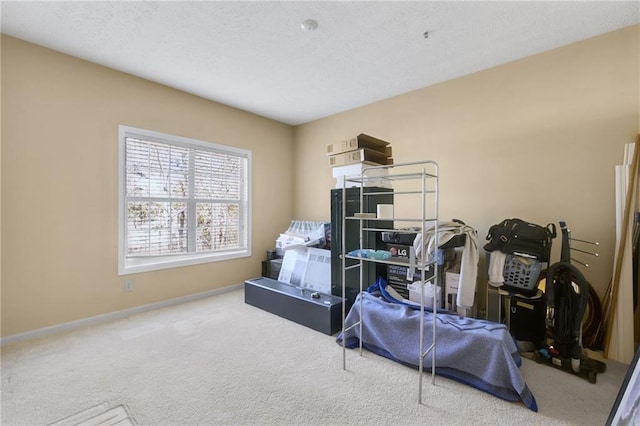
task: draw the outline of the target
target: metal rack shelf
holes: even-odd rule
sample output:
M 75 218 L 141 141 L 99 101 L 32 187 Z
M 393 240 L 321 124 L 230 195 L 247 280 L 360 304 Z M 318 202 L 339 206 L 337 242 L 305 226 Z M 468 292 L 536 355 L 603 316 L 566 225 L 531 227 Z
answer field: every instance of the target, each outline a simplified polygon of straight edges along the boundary
M 346 197 L 346 182 L 357 183 L 360 188 L 360 215 L 372 216 L 374 212 L 364 211 L 363 207 L 370 203 L 364 203 L 365 198 L 375 197 L 385 195 L 394 197 L 394 206 L 401 198 L 405 207 L 418 207 L 420 217 L 397 217 L 387 218 L 346 216 L 346 198 L 343 199 L 342 229 L 345 229 L 347 221 L 358 221 L 360 233 L 360 250 L 373 248 L 364 246 L 365 234 L 388 231 L 406 234 L 407 229 L 384 229 L 370 225 L 378 221 L 412 223 L 421 224 L 422 241 L 426 241 L 425 228 L 427 224 L 433 224 L 434 235 L 438 235 L 438 199 L 439 191 L 438 164 L 433 161 L 419 161 L 394 165 L 372 166 L 363 169 L 360 177 L 344 179 L 342 197 Z M 346 307 L 346 271 L 360 268 L 360 294 L 366 286 L 363 280 L 363 268 L 366 263 L 372 263 L 413 267 L 420 271 L 422 283 L 426 277 L 425 273 L 432 265 L 434 269 L 434 281 L 438 282 L 438 270 L 435 260 L 413 262 L 394 259 L 377 259 L 348 255 L 346 249 L 346 237 L 343 232 L 341 257 L 343 308 L 343 336 L 346 331 L 356 326 L 360 327 L 360 336 L 362 336 L 363 314 L 360 320 L 349 327 L 345 329 Z M 429 345 L 425 350 L 424 321 L 425 314 L 424 297 L 424 286 L 421 286 L 420 323 L 419 345 L 421 352 L 418 364 L 419 376 L 418 402 L 422 403 L 423 374 L 425 357 L 431 353 L 431 364 L 432 384 L 435 384 L 436 334 L 436 321 L 433 322 L 433 334 Z M 384 182 L 385 186 L 397 181 L 406 181 L 398 191 L 391 188 L 387 191 L 365 192 L 366 184 Z M 379 169 L 390 169 L 387 176 L 366 177 L 367 173 Z M 346 343 L 343 337 L 343 369 L 346 369 Z M 433 294 L 433 315 L 437 315 L 437 307 L 436 292 Z M 346 266 L 346 259 L 358 262 L 352 265 Z M 362 356 L 362 339 L 360 339 L 359 349 Z M 360 298 L 360 312 L 363 313 L 362 299 Z M 427 187 L 427 181 L 431 183 L 431 187 Z

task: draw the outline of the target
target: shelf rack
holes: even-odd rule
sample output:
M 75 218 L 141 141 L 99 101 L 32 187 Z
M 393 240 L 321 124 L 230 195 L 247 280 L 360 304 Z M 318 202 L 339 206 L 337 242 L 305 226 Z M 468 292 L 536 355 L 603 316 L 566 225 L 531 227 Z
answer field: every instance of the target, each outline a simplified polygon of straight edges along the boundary
M 418 224 L 421 231 L 423 244 L 427 241 L 425 229 L 429 228 L 438 236 L 439 184 L 439 175 L 438 164 L 434 161 L 418 161 L 391 165 L 372 166 L 364 168 L 360 176 L 355 178 L 345 178 L 342 192 L 343 200 L 342 229 L 346 229 L 346 221 L 359 221 L 359 230 L 360 250 L 372 248 L 364 247 L 365 233 L 388 231 L 403 233 L 416 232 L 394 227 L 396 223 Z M 368 262 L 405 266 L 419 270 L 421 275 L 421 283 L 425 282 L 425 273 L 430 267 L 434 268 L 433 282 L 438 283 L 437 253 L 430 257 L 422 250 L 424 256 L 414 261 L 402 261 L 373 259 L 349 255 L 346 251 L 346 233 L 343 233 L 341 242 L 342 298 L 342 334 L 354 327 L 359 327 L 360 342 L 359 347 L 360 356 L 362 356 L 362 340 L 364 311 L 361 297 L 359 306 L 361 314 L 360 320 L 349 327 L 345 327 L 346 309 L 346 270 L 360 268 L 359 292 L 364 291 L 363 274 L 363 265 Z M 364 198 L 391 194 L 394 198 L 394 213 L 396 204 L 409 209 L 417 204 L 415 198 L 419 196 L 420 217 L 392 217 L 394 229 L 383 229 L 375 227 L 375 221 L 389 221 L 389 218 L 359 217 L 376 213 L 364 211 L 366 204 Z M 425 315 L 424 296 L 424 284 L 421 287 L 419 347 L 421 351 L 418 364 L 419 376 L 418 404 L 422 404 L 424 359 L 431 352 L 431 366 L 432 384 L 435 384 L 436 334 L 436 321 L 433 321 L 431 344 L 425 349 L 424 320 Z M 346 216 L 346 186 L 350 183 L 360 187 L 360 216 Z M 391 187 L 389 191 L 367 192 L 363 189 L 370 185 L 377 186 Z M 382 176 L 377 172 L 374 177 L 366 177 L 369 172 L 388 168 L 388 175 Z M 433 316 L 437 315 L 437 292 L 433 291 Z M 343 369 L 346 369 L 346 339 L 343 337 Z M 402 189 L 393 188 L 394 182 L 402 182 Z M 345 265 L 348 258 L 358 262 L 349 266 Z M 410 196 L 408 202 L 402 203 L 404 196 Z

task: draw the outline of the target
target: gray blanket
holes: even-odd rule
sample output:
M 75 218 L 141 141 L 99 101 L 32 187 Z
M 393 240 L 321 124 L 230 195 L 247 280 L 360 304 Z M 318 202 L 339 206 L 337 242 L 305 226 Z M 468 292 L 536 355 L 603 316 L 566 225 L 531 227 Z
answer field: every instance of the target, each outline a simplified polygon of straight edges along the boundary
M 436 374 L 464 383 L 509 401 L 521 401 L 533 411 L 537 411 L 536 400 L 524 381 L 519 369 L 521 361 L 515 342 L 504 325 L 487 321 L 467 318 L 448 314 L 436 314 Z M 345 320 L 347 328 L 361 319 L 360 298 L 362 298 L 364 316 L 362 341 L 365 348 L 380 355 L 412 367 L 418 367 L 420 354 L 419 343 L 419 329 L 420 311 L 400 304 L 390 303 L 381 298 L 368 293 L 360 293 Z M 425 312 L 424 331 L 426 350 L 431 344 L 434 316 L 431 312 Z M 357 325 L 345 333 L 345 343 L 348 348 L 358 347 L 360 339 L 359 328 Z M 431 371 L 432 350 L 424 359 L 424 371 Z M 342 345 L 342 332 L 336 340 Z

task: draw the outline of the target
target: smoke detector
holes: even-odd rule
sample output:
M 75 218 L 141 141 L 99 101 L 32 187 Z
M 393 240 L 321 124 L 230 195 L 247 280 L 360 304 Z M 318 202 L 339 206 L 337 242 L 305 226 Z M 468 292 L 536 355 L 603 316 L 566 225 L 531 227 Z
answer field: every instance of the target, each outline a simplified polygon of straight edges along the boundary
M 301 23 L 301 28 L 306 31 L 311 31 L 315 30 L 318 26 L 318 22 L 312 19 L 307 19 Z

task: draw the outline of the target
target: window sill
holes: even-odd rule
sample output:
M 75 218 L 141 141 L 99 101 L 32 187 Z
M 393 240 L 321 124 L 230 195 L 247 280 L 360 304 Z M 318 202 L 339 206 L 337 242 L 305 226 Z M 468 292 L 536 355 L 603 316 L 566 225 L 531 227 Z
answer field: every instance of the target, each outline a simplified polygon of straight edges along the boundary
M 251 256 L 251 250 L 244 250 L 229 251 L 218 253 L 213 253 L 186 255 L 177 257 L 175 256 L 160 256 L 148 258 L 123 259 L 118 266 L 118 276 L 167 269 L 205 263 L 229 260 L 243 258 Z

